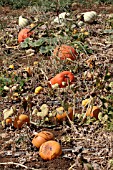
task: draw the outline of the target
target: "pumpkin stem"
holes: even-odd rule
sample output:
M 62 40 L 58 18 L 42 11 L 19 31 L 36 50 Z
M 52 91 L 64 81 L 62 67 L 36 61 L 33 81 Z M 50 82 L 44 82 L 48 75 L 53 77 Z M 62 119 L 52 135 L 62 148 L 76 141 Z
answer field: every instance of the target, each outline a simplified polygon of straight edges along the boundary
M 44 25 L 42 24 L 44 23 L 40 22 L 37 24 L 27 32 L 27 34 L 31 32 L 36 28 L 39 26 Z

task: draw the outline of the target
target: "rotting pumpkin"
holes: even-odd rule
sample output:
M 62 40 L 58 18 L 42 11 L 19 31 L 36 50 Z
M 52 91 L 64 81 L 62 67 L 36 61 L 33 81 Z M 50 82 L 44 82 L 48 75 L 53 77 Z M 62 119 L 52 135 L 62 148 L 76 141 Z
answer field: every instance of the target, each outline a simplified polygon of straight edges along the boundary
M 61 145 L 57 142 L 53 140 L 49 140 L 51 141 L 48 141 L 44 143 L 40 146 L 39 152 L 39 156 L 40 155 L 42 159 L 47 160 L 51 160 L 61 155 L 62 153 Z
M 56 84 L 58 84 L 59 87 L 64 87 L 73 82 L 74 81 L 74 77 L 73 73 L 72 73 L 69 71 L 64 71 L 58 74 L 54 77 L 51 79 L 50 79 L 49 83 L 51 86 L 51 87 Z
M 100 111 L 100 108 L 98 106 L 94 106 L 89 108 L 88 108 L 86 112 L 86 116 L 95 117 L 97 119 L 98 119 L 98 115 Z
M 53 56 L 56 57 L 58 56 L 61 60 L 69 59 L 74 60 L 76 59 L 77 53 L 76 51 L 73 47 L 63 44 L 61 46 L 57 46 L 54 50 L 53 52 Z
M 12 123 L 12 118 L 8 118 L 5 120 L 5 124 L 8 126 L 10 126 Z
M 24 114 L 21 114 L 16 117 L 15 118 L 13 123 L 14 127 L 20 129 L 23 125 L 23 124 L 27 123 L 29 126 L 30 120 L 28 116 Z
M 32 143 L 35 147 L 39 148 L 43 143 L 49 141 L 47 140 L 51 140 L 55 138 L 54 137 L 53 133 L 52 133 L 48 131 L 42 131 L 38 133 L 37 133 L 34 138 L 33 137 Z
M 71 119 L 69 120 L 73 120 L 73 108 L 71 107 L 69 107 L 67 112 L 65 111 L 63 107 L 58 107 L 56 110 L 57 114 L 56 115 L 56 120 L 58 121 L 62 121 L 66 120 L 67 116 Z
M 26 38 L 30 37 L 33 33 L 34 32 L 30 32 L 29 33 L 30 29 L 25 28 L 21 30 L 18 35 L 18 41 L 19 43 L 23 42 Z

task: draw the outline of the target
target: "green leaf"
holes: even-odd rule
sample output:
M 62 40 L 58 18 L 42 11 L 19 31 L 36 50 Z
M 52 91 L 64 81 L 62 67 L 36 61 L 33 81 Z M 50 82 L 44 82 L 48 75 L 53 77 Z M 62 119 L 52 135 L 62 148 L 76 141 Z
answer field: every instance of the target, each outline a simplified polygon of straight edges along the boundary
M 42 54 L 46 54 L 52 51 L 54 48 L 53 46 L 45 46 L 47 47 L 41 46 L 40 50 L 38 51 Z
M 45 43 L 45 38 L 40 38 L 40 39 L 36 41 L 33 43 L 35 47 L 39 46 L 38 47 L 42 45 L 43 45 L 44 41 Z
M 28 43 L 24 42 L 21 43 L 21 48 L 27 48 L 29 46 Z
M 30 38 L 27 38 L 23 41 L 29 44 L 30 40 Z
M 41 46 L 40 50 L 39 51 L 41 54 L 46 53 L 48 52 L 46 48 L 47 47 Z

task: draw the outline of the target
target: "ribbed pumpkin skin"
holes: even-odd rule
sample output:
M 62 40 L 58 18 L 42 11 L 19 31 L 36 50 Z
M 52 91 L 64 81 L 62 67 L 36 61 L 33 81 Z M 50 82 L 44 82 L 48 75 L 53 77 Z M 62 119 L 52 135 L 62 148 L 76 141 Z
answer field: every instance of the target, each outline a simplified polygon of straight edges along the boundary
M 75 49 L 72 47 L 64 44 L 60 46 L 58 46 L 54 49 L 53 54 L 54 57 L 57 56 L 62 60 L 68 59 L 75 60 L 77 55 L 77 53 Z

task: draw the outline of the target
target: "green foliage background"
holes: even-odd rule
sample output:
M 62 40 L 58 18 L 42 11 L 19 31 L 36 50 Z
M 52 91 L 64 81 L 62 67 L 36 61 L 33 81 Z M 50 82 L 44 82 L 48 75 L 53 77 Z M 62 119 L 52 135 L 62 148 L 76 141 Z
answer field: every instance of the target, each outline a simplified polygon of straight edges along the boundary
M 45 8 L 46 6 L 46 10 L 52 10 L 56 9 L 56 6 L 59 1 L 59 3 L 60 9 L 64 8 L 69 10 L 69 6 L 73 3 L 76 2 L 81 3 L 85 5 L 87 5 L 93 3 L 104 3 L 108 4 L 109 3 L 113 3 L 113 0 L 94 0 L 90 1 L 82 0 L 58 0 L 60 1 L 54 0 L 43 0 L 45 1 L 39 0 L 0 0 L 0 6 L 4 6 L 9 5 L 14 9 L 23 8 L 28 6 L 37 5 Z

